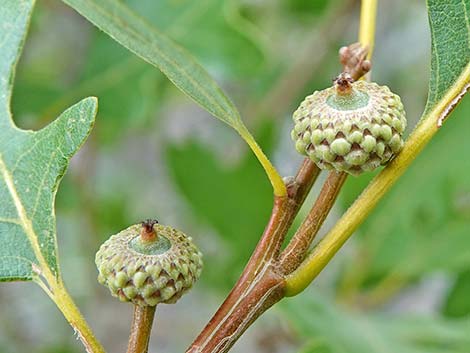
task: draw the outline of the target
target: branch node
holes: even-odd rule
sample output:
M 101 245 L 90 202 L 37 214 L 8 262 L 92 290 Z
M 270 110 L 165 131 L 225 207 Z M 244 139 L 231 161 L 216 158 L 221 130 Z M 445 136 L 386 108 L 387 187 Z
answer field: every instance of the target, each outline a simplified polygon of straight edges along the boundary
M 343 72 L 350 74 L 352 78 L 356 81 L 366 74 L 371 70 L 371 64 L 370 60 L 367 60 L 367 57 L 369 50 L 368 46 L 363 46 L 358 42 L 352 44 L 348 46 L 343 46 L 339 51 L 339 60 L 343 67 Z

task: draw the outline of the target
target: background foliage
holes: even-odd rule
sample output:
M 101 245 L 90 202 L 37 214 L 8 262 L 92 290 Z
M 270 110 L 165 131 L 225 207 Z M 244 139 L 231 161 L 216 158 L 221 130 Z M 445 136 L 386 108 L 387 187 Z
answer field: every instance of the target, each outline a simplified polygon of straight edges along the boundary
M 156 323 L 156 340 L 160 352 L 182 352 L 210 316 L 239 274 L 265 225 L 271 207 L 271 188 L 256 159 L 233 131 L 216 121 L 176 90 L 158 71 L 126 51 L 58 1 L 46 0 L 38 2 L 13 91 L 13 112 L 19 127 L 39 129 L 81 98 L 90 95 L 99 96 L 99 111 L 92 135 L 73 161 L 59 191 L 57 203 L 58 235 L 65 280 L 109 352 L 125 350 L 131 308 L 114 301 L 96 282 L 93 259 L 96 249 L 110 234 L 150 216 L 189 232 L 207 255 L 204 276 L 193 292 L 174 307 L 162 307 Z M 300 296 L 286 300 L 255 324 L 234 348 L 234 352 L 305 352 L 324 353 L 409 352 L 463 353 L 469 351 L 470 307 L 470 184 L 465 176 L 470 172 L 470 160 L 464 156 L 470 147 L 468 138 L 470 101 L 467 96 L 446 125 L 313 286 Z M 289 140 L 290 114 L 306 93 L 328 86 L 339 69 L 336 58 L 338 46 L 354 41 L 357 33 L 358 3 L 346 0 L 326 1 L 281 0 L 271 1 L 169 0 L 165 1 L 135 0 L 125 2 L 192 52 L 234 99 L 247 125 L 284 175 L 293 174 L 300 161 Z M 423 1 L 380 2 L 373 79 L 387 85 L 402 96 L 412 128 L 424 108 L 428 83 L 430 39 L 426 11 Z M 36 286 L 22 283 L 0 287 L 0 352 L 81 352 L 63 318 Z M 371 176 L 349 179 L 330 221 L 350 204 Z M 180 337 L 175 337 L 174 324 L 181 328 Z

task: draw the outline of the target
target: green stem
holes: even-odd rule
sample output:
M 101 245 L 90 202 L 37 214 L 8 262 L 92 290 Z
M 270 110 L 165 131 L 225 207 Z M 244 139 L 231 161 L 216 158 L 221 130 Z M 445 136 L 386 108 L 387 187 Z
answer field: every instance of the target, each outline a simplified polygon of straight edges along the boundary
M 250 147 L 255 155 L 258 159 L 266 173 L 271 183 L 273 188 L 273 192 L 275 197 L 285 197 L 287 194 L 287 190 L 282 178 L 278 172 L 272 164 L 246 127 L 242 125 L 236 128 L 240 135 Z
M 96 338 L 73 300 L 60 279 L 59 279 L 52 284 L 48 280 L 52 294 L 52 298 L 67 320 L 75 331 L 88 353 L 106 353 L 100 342 Z
M 38 263 L 33 265 L 33 270 L 37 276 L 36 281 L 46 293 L 56 304 L 70 324 L 75 329 L 86 349 L 88 353 L 104 353 L 104 350 L 96 338 L 67 291 L 64 285 L 60 274 L 53 273 L 41 250 L 41 246 L 38 241 L 38 238 L 35 232 L 32 221 L 28 216 L 17 191 L 13 179 L 6 166 L 0 153 L 0 170 L 9 192 L 13 200 L 20 220 L 19 222 L 29 241 Z M 41 282 L 43 278 L 45 282 Z
M 370 59 L 373 53 L 375 37 L 375 31 L 377 8 L 377 0 L 362 0 L 361 5 L 360 25 L 359 34 L 359 41 L 362 45 L 368 49 L 368 53 L 367 58 Z

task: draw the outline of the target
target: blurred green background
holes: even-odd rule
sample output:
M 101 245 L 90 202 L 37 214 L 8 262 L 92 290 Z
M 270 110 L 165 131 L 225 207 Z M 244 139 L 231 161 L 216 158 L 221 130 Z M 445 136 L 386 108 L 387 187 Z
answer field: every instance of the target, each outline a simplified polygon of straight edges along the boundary
M 101 243 L 119 230 L 152 216 L 191 235 L 205 254 L 205 270 L 194 290 L 176 305 L 159 307 L 150 352 L 182 353 L 217 308 L 241 272 L 268 219 L 272 200 L 270 185 L 256 159 L 235 132 L 206 113 L 179 92 L 158 71 L 132 55 L 57 0 L 38 1 L 16 79 L 12 108 L 19 127 L 36 129 L 42 127 L 84 96 L 99 96 L 99 112 L 93 133 L 72 163 L 57 195 L 58 241 L 65 280 L 84 313 L 109 352 L 125 351 L 132 307 L 115 301 L 97 282 L 93 256 Z M 466 98 L 427 148 L 317 280 L 307 291 L 274 307 L 249 330 L 234 347 L 232 352 L 387 353 L 470 353 L 470 138 L 470 97 Z M 358 27 L 359 0 L 129 0 L 125 2 L 159 28 L 189 49 L 232 97 L 250 129 L 283 175 L 293 175 L 301 161 L 290 140 L 291 114 L 305 95 L 328 86 L 341 69 L 336 58 L 339 47 L 355 41 Z M 430 39 L 425 2 L 414 0 L 379 1 L 378 25 L 373 65 L 373 80 L 389 86 L 402 97 L 408 115 L 410 132 L 425 106 L 429 73 Z M 0 285 L 0 353 L 40 352 L 67 353 L 84 351 L 63 317 L 40 289 L 30 282 Z M 322 230 L 323 235 L 373 176 L 368 175 L 348 180 L 333 211 Z M 300 214 L 305 215 L 318 189 L 317 185 Z

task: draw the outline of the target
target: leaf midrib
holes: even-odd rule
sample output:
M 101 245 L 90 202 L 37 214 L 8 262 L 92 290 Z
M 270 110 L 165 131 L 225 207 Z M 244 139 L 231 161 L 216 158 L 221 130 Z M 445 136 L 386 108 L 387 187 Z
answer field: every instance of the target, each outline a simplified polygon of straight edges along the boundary
M 35 255 L 36 259 L 37 259 L 42 270 L 46 276 L 52 275 L 48 265 L 40 249 L 36 234 L 33 227 L 32 222 L 28 217 L 25 209 L 22 203 L 18 193 L 15 187 L 12 175 L 10 174 L 6 165 L 4 161 L 2 153 L 0 153 L 0 172 L 2 175 L 6 186 L 15 206 L 18 216 L 19 216 L 17 224 L 21 226 L 29 241 Z

